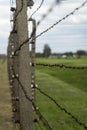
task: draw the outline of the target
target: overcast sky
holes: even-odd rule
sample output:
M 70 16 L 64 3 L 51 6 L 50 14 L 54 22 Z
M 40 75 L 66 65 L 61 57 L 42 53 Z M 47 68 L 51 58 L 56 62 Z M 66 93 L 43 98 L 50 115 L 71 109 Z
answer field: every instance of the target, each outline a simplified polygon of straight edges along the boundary
M 74 52 L 80 49 L 83 50 L 87 50 L 87 3 L 86 5 L 73 15 L 68 18 L 67 19 L 56 26 L 51 30 L 47 33 L 38 38 L 36 42 L 36 51 L 38 52 L 42 52 L 44 44 L 49 44 L 52 50 L 52 52 L 67 52 L 72 51 Z M 55 7 L 52 13 L 41 23 L 37 29 L 37 34 L 38 34 L 43 31 L 64 16 L 70 12 L 75 8 L 79 6 L 85 0 L 68 0 L 60 3 L 60 5 L 55 6 Z M 10 14 L 11 16 L 10 9 L 10 0 L 0 0 L 0 53 L 6 53 L 7 51 L 7 45 L 9 33 L 11 29 L 10 20 Z M 42 15 L 46 13 L 48 9 L 54 2 L 54 0 L 44 0 L 44 4 L 43 5 L 37 13 L 33 16 L 37 21 L 40 20 Z M 28 18 L 32 13 L 36 8 L 37 8 L 41 1 L 42 0 L 34 0 L 35 3 L 31 10 L 30 8 L 28 14 L 29 14 Z

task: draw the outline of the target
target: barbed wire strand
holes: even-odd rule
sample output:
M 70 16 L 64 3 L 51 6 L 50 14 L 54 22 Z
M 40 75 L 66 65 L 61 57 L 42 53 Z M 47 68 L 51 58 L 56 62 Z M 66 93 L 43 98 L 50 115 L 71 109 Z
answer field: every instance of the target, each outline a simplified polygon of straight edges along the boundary
M 33 88 L 35 88 L 42 94 L 48 98 L 53 102 L 54 102 L 57 107 L 62 111 L 63 111 L 68 115 L 77 123 L 79 123 L 77 124 L 81 126 L 86 130 L 87 130 L 87 126 L 86 126 L 82 123 L 73 115 L 71 114 L 73 113 L 69 112 L 63 107 L 58 103 L 57 103 L 55 99 L 50 96 L 41 90 L 40 88 L 36 87 L 36 84 L 35 87 Z
M 23 85 L 22 85 L 21 81 L 19 80 L 19 77 L 16 76 L 15 72 L 14 72 L 15 78 L 18 82 L 23 92 L 24 92 L 24 95 L 25 95 L 26 99 L 33 104 L 32 105 L 33 105 L 35 111 L 41 121 L 41 120 L 44 126 L 47 128 L 47 130 L 54 130 L 50 126 L 47 120 L 45 119 L 45 117 L 40 113 L 39 109 L 36 107 L 35 103 L 33 101 L 27 94 L 27 93 Z M 14 71 L 14 70 L 13 70 Z
M 58 68 L 71 69 L 75 69 L 80 70 L 87 69 L 87 66 L 69 66 L 62 64 L 50 64 L 40 63 L 36 63 L 36 66 L 51 67 L 54 68 Z
M 39 119 L 40 119 L 47 130 L 53 130 L 49 124 L 48 122 L 43 116 L 38 109 L 37 111 L 36 109 L 36 113 L 39 117 Z
M 43 129 L 41 126 L 39 118 L 36 117 L 34 120 L 35 125 L 37 129 L 38 130 L 38 128 L 39 126 L 40 130 L 44 130 Z M 38 126 L 37 126 L 37 125 L 38 125 Z
M 25 91 L 24 87 L 18 77 L 15 75 L 15 77 L 19 83 L 21 88 L 22 88 L 22 89 L 24 93 L 27 100 L 28 98 L 28 102 L 29 100 L 32 104 L 36 112 L 36 114 L 37 114 L 44 125 L 48 130 L 52 130 L 52 129 L 47 121 L 40 112 L 39 109 L 38 110 L 35 104 L 32 100 L 33 99 L 29 99 L 31 98 L 27 95 L 26 89 Z M 59 108 L 67 114 L 71 116 L 73 120 L 74 119 L 79 125 L 84 127 L 84 129 L 87 129 L 87 125 L 86 127 L 83 123 L 79 122 L 77 118 L 75 117 L 69 112 L 64 108 L 59 105 L 54 99 L 42 91 L 38 88 L 35 88 L 41 92 L 39 93 L 41 93 L 53 101 L 58 107 Z M 39 37 L 50 30 L 54 27 L 59 23 L 66 19 L 67 18 L 71 15 L 72 15 L 78 10 L 82 7 L 87 3 L 87 0 L 82 4 L 82 5 L 77 8 L 75 8 L 72 12 L 61 19 L 48 28 L 44 31 L 35 37 L 35 39 Z M 14 26 L 13 30 L 15 30 L 15 28 L 16 24 L 15 26 L 16 19 L 20 12 L 22 11 L 23 7 L 23 0 L 22 0 L 22 4 L 21 8 L 17 13 L 14 20 Z M 27 39 L 26 39 L 15 52 L 18 52 L 16 51 L 21 50 L 21 47 L 25 44 L 27 44 L 25 43 L 31 39 L 31 37 Z
M 39 122 L 38 121 L 38 125 L 41 130 L 43 130 L 43 128 L 41 126 Z
M 38 128 L 39 126 L 40 130 L 44 130 L 43 129 L 41 126 L 40 122 L 38 120 L 37 124 L 38 122 Z
M 46 14 L 42 15 L 42 18 L 37 22 L 36 29 L 41 23 L 49 14 L 50 13 L 53 11 L 54 5 L 54 3 L 48 10 Z M 36 30 L 33 29 L 32 34 L 31 32 L 30 37 L 32 37 Z M 30 16 L 29 21 L 31 18 Z
M 13 0 L 10 0 L 10 5 L 14 6 L 13 5 L 13 2 L 14 4 Z
M 47 14 L 43 14 L 41 18 L 37 23 L 37 28 L 45 18 L 51 13 L 52 13 L 52 12 L 54 8 L 55 7 L 59 4 L 57 3 L 60 3 L 60 0 L 55 0 L 55 1 L 49 8 L 46 13 Z
M 59 0 L 55 0 L 55 1 L 49 8 L 46 13 L 47 14 L 43 14 L 41 18 L 37 23 L 36 29 L 39 25 L 40 25 L 43 20 L 52 12 L 55 6 L 57 6 L 57 3 L 59 3 Z M 34 29 L 30 36 L 31 38 L 32 36 L 35 31 Z M 31 18 L 30 16 L 29 20 Z
M 52 7 L 49 7 L 49 8 L 46 13 L 47 14 L 43 14 L 41 18 L 37 23 L 37 28 L 41 23 L 53 10 L 56 5 L 57 7 L 56 1 L 55 3 L 50 6 Z
M 74 15 L 76 11 L 80 10 L 81 8 L 85 6 L 86 3 L 87 5 L 87 0 L 86 1 L 82 3 L 79 7 L 75 8 L 73 11 L 66 15 L 64 15 L 66 16 L 62 18 L 52 25 L 42 32 L 36 36 L 33 40 L 37 39 L 38 38 L 49 31 L 57 25 L 68 18 L 69 16 Z M 18 49 L 15 50 L 14 55 L 19 51 L 20 51 L 24 44 L 26 44 L 30 39 L 31 41 L 31 37 L 29 38 L 28 38 L 23 42 L 22 43 L 18 48 Z
M 76 8 L 71 12 L 61 19 L 59 20 L 51 26 L 45 30 L 41 33 L 36 36 L 36 39 L 41 36 L 45 33 L 47 32 L 56 26 L 56 25 L 65 20 L 70 16 L 75 14 L 75 12 L 82 8 L 84 5 L 85 7 L 85 5 L 87 2 L 87 0 L 85 2 L 80 5 L 80 6 Z
M 33 15 L 37 13 L 37 12 L 42 6 L 44 2 L 44 0 L 41 0 L 41 2 L 39 6 L 31 15 L 29 19 L 32 18 Z

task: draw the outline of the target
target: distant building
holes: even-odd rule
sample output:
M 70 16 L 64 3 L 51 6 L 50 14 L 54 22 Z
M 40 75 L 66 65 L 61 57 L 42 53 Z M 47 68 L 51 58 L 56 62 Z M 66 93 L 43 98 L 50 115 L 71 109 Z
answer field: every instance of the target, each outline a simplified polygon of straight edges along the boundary
M 67 59 L 67 55 L 62 55 L 62 58 Z

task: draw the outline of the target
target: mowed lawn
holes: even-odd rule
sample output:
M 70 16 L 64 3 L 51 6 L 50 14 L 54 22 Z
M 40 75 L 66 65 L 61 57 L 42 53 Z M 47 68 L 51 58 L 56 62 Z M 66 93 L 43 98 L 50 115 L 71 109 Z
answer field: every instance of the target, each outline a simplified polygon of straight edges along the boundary
M 55 99 L 57 102 L 59 104 L 67 110 L 67 111 L 72 113 L 79 121 L 80 122 L 87 126 L 87 69 L 81 70 L 73 70 L 71 69 L 57 68 L 41 67 L 37 66 L 36 69 L 36 84 L 37 82 L 39 88 L 46 93 Z M 52 128 L 52 130 L 83 130 L 85 129 L 76 122 L 68 115 L 63 111 L 62 111 L 49 99 L 41 94 L 36 89 L 36 103 L 44 117 L 46 118 Z M 8 83 L 7 66 L 6 60 L 4 63 L 1 59 L 0 64 L 0 130 L 16 130 L 16 128 L 13 128 L 12 122 L 11 119 L 12 115 L 11 110 L 11 100 L 9 87 Z M 81 58 L 83 59 L 37 59 L 36 62 L 39 63 L 51 63 L 49 64 L 57 63 L 59 64 L 60 63 L 68 65 L 77 66 L 87 66 L 87 59 L 85 58 Z M 35 130 L 40 130 L 37 124 L 35 126 Z M 46 130 L 46 128 L 42 126 L 42 125 L 41 121 L 40 124 L 43 130 Z
M 39 88 L 50 96 L 53 97 L 60 106 L 65 108 L 68 112 L 72 113 L 72 115 L 76 117 L 79 121 L 80 122 L 87 126 L 87 69 L 79 70 L 70 69 L 58 68 L 43 67 L 37 66 L 36 75 L 36 83 L 37 83 Z M 40 91 L 36 91 L 36 100 L 39 107 L 41 111 L 48 121 L 53 130 L 84 130 L 84 128 L 82 126 L 78 125 L 78 123 L 73 120 L 75 119 L 73 119 L 63 111 L 62 111 L 49 99 L 38 92 Z M 87 66 L 87 59 L 85 58 L 81 58 L 83 59 L 37 59 L 36 62 L 39 63 L 46 63 L 51 64 L 55 63 L 68 65 L 73 66 Z

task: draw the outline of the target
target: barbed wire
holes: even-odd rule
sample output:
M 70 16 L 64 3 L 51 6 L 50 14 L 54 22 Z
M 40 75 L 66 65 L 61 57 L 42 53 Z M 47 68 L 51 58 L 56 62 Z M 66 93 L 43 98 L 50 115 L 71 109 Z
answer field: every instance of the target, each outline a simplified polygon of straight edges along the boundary
M 41 0 L 41 2 L 37 9 L 32 13 L 29 19 L 36 13 L 37 13 L 37 12 L 42 6 L 44 2 L 44 0 Z
M 50 126 L 48 122 L 45 118 L 41 113 L 38 108 L 39 107 L 36 107 L 35 103 L 33 101 L 33 99 L 32 99 L 28 96 L 26 91 L 24 87 L 19 79 L 20 78 L 16 75 L 14 70 L 13 70 L 15 78 L 18 82 L 27 100 L 32 103 L 32 107 L 33 106 L 36 113 L 39 118 L 42 122 L 44 127 L 46 127 L 47 130 L 53 130 Z
M 43 129 L 40 124 L 39 122 L 38 125 L 41 130 L 43 130 Z
M 87 66 L 69 66 L 62 64 L 50 64 L 40 63 L 36 63 L 36 66 L 51 67 L 54 68 L 58 68 L 71 69 L 75 69 L 80 70 L 87 69 Z
M 59 3 L 64 0 L 59 1 L 61 0 L 55 0 L 55 1 L 49 8 L 46 13 L 47 14 L 43 14 L 41 18 L 37 23 L 37 28 L 45 18 L 53 11 L 54 7 L 56 7 L 58 3 Z
M 48 10 L 46 14 L 42 15 L 42 18 L 37 22 L 36 29 L 41 23 L 49 14 L 50 13 L 52 12 L 55 4 L 53 4 Z M 30 35 L 31 38 L 32 36 L 35 32 L 37 30 L 33 30 L 31 34 Z M 31 17 L 31 15 L 29 19 L 30 21 Z
M 13 5 L 14 1 L 13 3 L 13 0 L 10 0 L 10 4 Z
M 36 36 L 33 40 L 37 39 L 38 38 L 49 31 L 53 28 L 60 23 L 65 20 L 72 15 L 74 15 L 76 11 L 77 11 L 86 5 L 84 4 L 87 4 L 87 0 L 86 1 L 82 3 L 79 7 L 75 8 L 73 11 L 66 15 L 55 23 L 42 32 Z M 30 40 L 33 38 L 31 37 L 29 38 L 28 38 L 23 42 L 22 43 L 18 48 L 18 49 L 15 50 L 14 55 L 19 51 L 20 51 L 24 44 L 25 44 Z
M 37 115 L 38 115 L 40 120 L 41 120 L 43 124 L 47 129 L 48 130 L 53 130 L 49 124 L 48 122 L 43 116 L 40 112 L 38 108 L 37 110 L 37 106 L 36 108 L 35 104 L 33 104 L 35 110 Z
M 43 14 L 41 18 L 37 23 L 36 28 L 40 25 L 43 20 L 52 12 L 55 6 L 57 6 L 57 3 L 59 3 L 59 0 L 55 0 L 55 1 L 49 8 L 46 13 L 47 14 Z M 30 36 L 31 38 L 33 34 L 34 34 L 35 30 L 33 30 Z M 30 21 L 31 17 L 31 15 L 29 19 Z
M 49 6 L 49 8 L 46 13 L 47 14 L 43 14 L 41 18 L 37 23 L 37 28 L 41 23 L 53 10 L 55 6 L 57 6 L 56 2 L 57 4 L 56 0 L 55 3 L 52 4 L 50 8 Z
M 34 88 L 35 88 L 42 94 L 48 98 L 54 103 L 55 103 L 56 106 L 62 111 L 63 111 L 73 119 L 77 124 L 81 126 L 86 130 L 87 130 L 87 126 L 86 126 L 82 123 L 70 112 L 69 112 L 63 107 L 58 103 L 57 104 L 56 100 L 44 92 L 39 88 L 35 85 Z
M 33 106 L 36 113 L 39 118 L 43 124 L 46 128 L 48 130 L 52 130 L 52 129 L 48 122 L 45 118 L 41 113 L 34 102 L 33 102 L 32 98 L 29 97 L 26 91 L 24 86 L 21 82 L 19 78 L 15 73 L 14 71 L 15 78 L 17 79 L 17 80 L 21 88 L 24 93 L 25 96 L 28 101 L 32 103 L 32 107 Z M 72 119 L 85 129 L 87 129 L 87 126 L 86 126 L 82 123 L 74 116 L 59 104 L 51 97 L 45 93 L 40 89 L 35 86 L 34 87 L 38 90 L 40 90 L 38 91 L 47 97 L 56 104 L 59 109 L 60 107 L 60 110 L 64 111 L 67 115 L 71 116 Z M 36 36 L 33 40 L 34 40 L 41 36 L 53 28 L 58 24 L 69 17 L 70 16 L 72 15 L 81 8 L 87 3 L 87 0 L 82 4 L 82 5 L 76 8 L 70 13 L 61 19 L 45 30 Z M 55 67 L 66 68 L 73 69 L 71 68 L 76 69 L 78 69 L 76 68 L 81 69 L 85 69 L 83 67 L 79 67 L 79 68 L 78 67 L 74 67 L 63 65 L 56 64 L 54 65 L 55 64 L 50 65 L 46 64 L 41 66 Z M 14 57 L 15 56 L 17 52 L 21 50 L 22 46 L 28 42 L 28 41 L 32 39 L 32 35 L 29 37 L 31 38 L 26 39 L 19 47 L 19 48 L 16 49 L 14 53 Z M 20 9 L 15 16 L 14 20 L 14 24 L 13 31 L 15 30 L 16 22 L 17 17 L 22 10 L 23 8 L 23 0 L 20 1 L 22 1 L 21 5 L 22 4 Z M 36 31 L 37 30 L 35 30 L 34 29 L 32 34 Z M 38 64 L 35 65 L 42 65 L 38 63 Z
M 41 33 L 36 36 L 36 38 L 40 37 L 41 36 L 45 33 L 47 32 L 56 26 L 56 25 L 65 20 L 70 16 L 75 14 L 75 12 L 82 8 L 84 5 L 85 7 L 85 5 L 87 2 L 87 0 L 85 2 L 80 5 L 80 6 L 76 8 L 71 12 L 61 19 L 59 20 L 51 26 L 45 30 Z
M 39 126 L 40 130 L 44 130 L 43 129 L 41 126 L 40 122 L 37 120 L 36 119 L 36 123 L 38 123 L 38 128 Z

